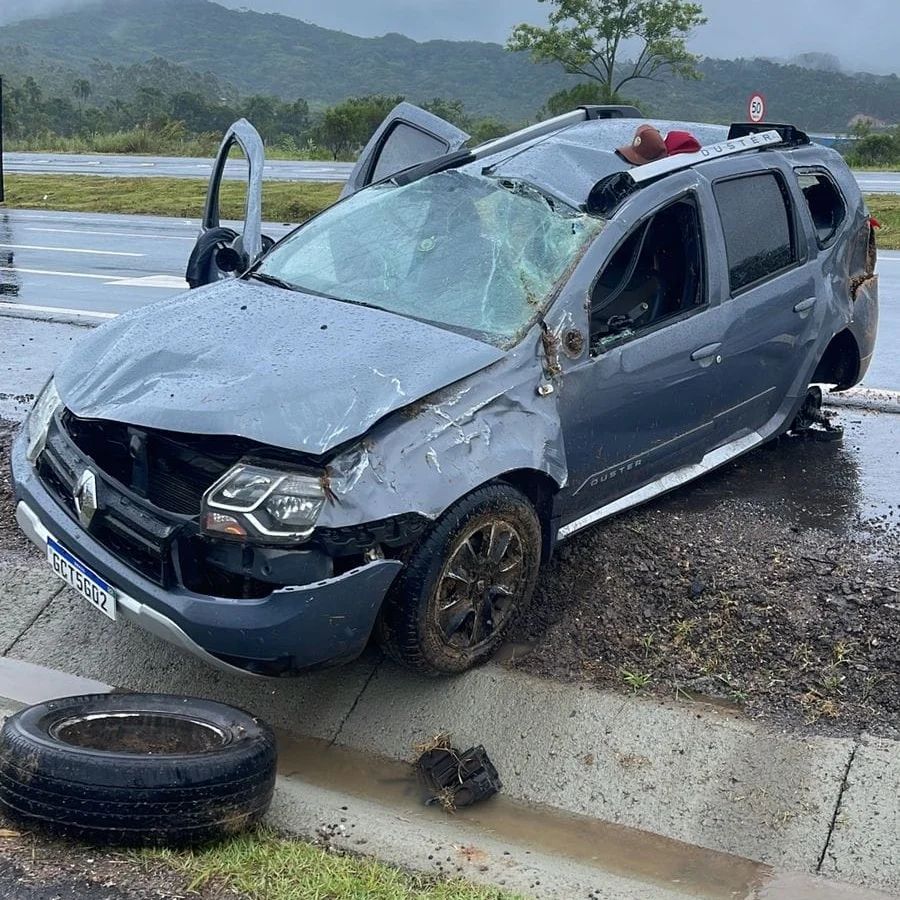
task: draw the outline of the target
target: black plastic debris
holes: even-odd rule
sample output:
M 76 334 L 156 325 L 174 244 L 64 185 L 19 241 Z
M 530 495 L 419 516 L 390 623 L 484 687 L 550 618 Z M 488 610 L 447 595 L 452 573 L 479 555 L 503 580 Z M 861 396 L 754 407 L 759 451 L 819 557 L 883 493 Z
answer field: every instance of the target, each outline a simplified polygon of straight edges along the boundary
M 829 414 L 822 409 L 823 396 L 820 388 L 816 386 L 810 388 L 802 408 L 795 419 L 790 429 L 791 435 L 802 440 L 828 442 L 841 440 L 844 433 L 843 428 L 833 423 Z
M 432 795 L 427 801 L 427 805 L 438 803 L 449 811 L 474 804 L 492 797 L 502 789 L 502 783 L 495 767 L 489 758 L 483 746 L 479 745 L 468 750 L 463 753 L 450 746 L 435 747 L 421 754 L 416 764 L 419 772 Z

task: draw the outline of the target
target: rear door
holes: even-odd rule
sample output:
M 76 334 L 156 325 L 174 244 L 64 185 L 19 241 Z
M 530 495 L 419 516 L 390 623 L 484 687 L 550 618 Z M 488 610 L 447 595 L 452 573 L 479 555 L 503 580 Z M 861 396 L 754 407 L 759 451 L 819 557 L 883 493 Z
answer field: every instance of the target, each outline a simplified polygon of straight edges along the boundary
M 233 276 L 246 270 L 261 254 L 263 247 L 261 212 L 263 173 L 265 156 L 262 138 L 250 122 L 242 118 L 230 126 L 223 139 L 213 165 L 201 226 L 201 232 L 189 258 L 186 274 L 187 283 L 192 288 Z M 247 182 L 243 223 L 236 229 L 222 226 L 220 212 L 220 195 L 228 162 L 245 169 Z M 229 159 L 236 147 L 241 152 Z
M 806 391 L 809 373 L 809 355 L 818 333 L 825 305 L 819 302 L 815 277 L 808 263 L 808 246 L 785 175 L 779 168 L 762 168 L 712 181 L 727 265 L 721 302 L 729 312 L 728 327 L 723 338 L 720 385 L 730 399 L 717 423 L 720 438 L 726 440 L 742 432 L 755 431 L 766 432 L 787 415 L 795 398 Z
M 471 136 L 445 120 L 407 102 L 402 102 L 392 110 L 373 135 L 363 150 L 341 194 L 342 198 L 358 191 L 371 184 L 392 176 L 410 167 L 442 156 L 460 149 Z

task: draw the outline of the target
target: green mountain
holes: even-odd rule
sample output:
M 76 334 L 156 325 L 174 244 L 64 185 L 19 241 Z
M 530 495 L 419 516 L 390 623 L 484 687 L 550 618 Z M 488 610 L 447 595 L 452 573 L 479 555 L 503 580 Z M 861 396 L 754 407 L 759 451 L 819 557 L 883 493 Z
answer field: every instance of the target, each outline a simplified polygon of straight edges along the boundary
M 302 97 L 317 107 L 358 94 L 401 94 L 416 102 L 438 97 L 461 100 L 469 113 L 515 123 L 533 119 L 551 94 L 578 81 L 555 65 L 535 65 L 527 55 L 507 53 L 499 44 L 443 41 L 417 42 L 396 33 L 377 38 L 361 38 L 280 15 L 227 9 L 208 0 L 97 0 L 73 12 L 44 19 L 29 19 L 0 28 L 0 70 L 16 79 L 32 74 L 48 94 L 72 96 L 72 79 L 87 76 L 92 83 L 91 103 L 101 104 L 125 95 L 140 73 L 141 84 L 158 72 L 164 91 L 192 90 L 207 96 L 264 93 L 290 100 Z M 630 91 L 650 115 L 726 122 L 744 118 L 747 97 L 757 89 L 768 95 L 770 120 L 791 121 L 812 130 L 841 131 L 857 113 L 894 123 L 900 116 L 900 80 L 897 76 L 851 75 L 829 70 L 757 60 L 704 60 L 700 67 L 704 77 L 698 81 L 671 79 L 643 84 Z

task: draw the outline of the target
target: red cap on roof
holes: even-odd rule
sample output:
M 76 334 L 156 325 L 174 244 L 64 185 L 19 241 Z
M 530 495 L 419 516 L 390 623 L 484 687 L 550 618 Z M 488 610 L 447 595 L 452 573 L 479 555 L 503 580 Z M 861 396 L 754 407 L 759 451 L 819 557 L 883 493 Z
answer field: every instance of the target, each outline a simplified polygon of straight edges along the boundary
M 700 150 L 701 146 L 697 139 L 690 132 L 680 131 L 670 131 L 665 138 L 665 145 L 669 156 L 685 153 L 692 153 Z

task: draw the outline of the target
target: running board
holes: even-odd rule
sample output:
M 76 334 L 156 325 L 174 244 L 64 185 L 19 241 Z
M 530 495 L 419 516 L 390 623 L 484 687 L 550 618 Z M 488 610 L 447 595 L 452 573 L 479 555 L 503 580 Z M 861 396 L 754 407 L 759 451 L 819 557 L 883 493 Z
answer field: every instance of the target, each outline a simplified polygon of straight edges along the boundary
M 632 507 L 637 506 L 709 472 L 761 444 L 764 438 L 757 432 L 752 432 L 745 436 L 707 453 L 699 463 L 683 467 L 667 474 L 652 482 L 560 528 L 557 536 L 558 540 L 562 540 L 591 525 Z

